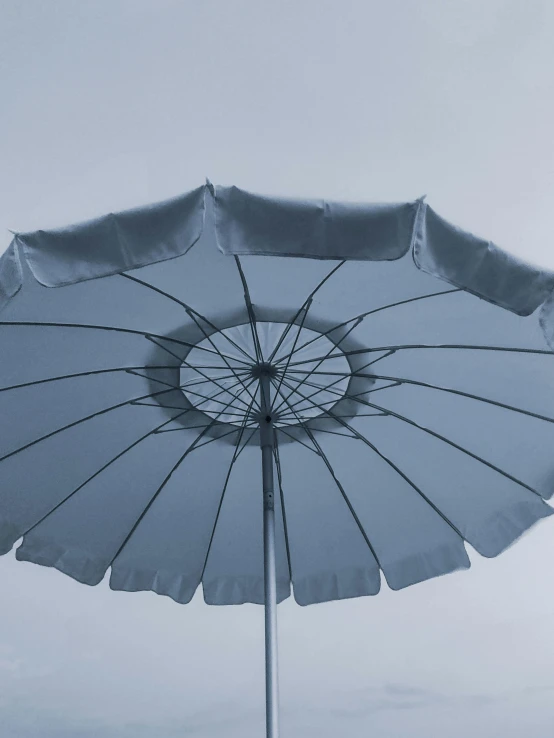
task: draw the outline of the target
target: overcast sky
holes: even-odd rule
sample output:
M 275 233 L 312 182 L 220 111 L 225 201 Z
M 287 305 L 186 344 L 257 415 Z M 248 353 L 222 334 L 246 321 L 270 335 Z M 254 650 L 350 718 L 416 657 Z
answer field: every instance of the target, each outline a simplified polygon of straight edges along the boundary
M 445 217 L 523 257 L 554 270 L 554 4 L 548 0 L 280 0 L 47 0 L 0 0 L 0 252 L 9 244 L 11 230 L 45 228 L 172 196 L 201 184 L 205 178 L 259 192 L 353 200 L 411 200 L 422 195 Z M 385 588 L 378 597 L 301 608 L 289 600 L 279 607 L 283 738 L 369 735 L 373 738 L 462 738 L 551 738 L 554 718 L 554 523 L 546 521 L 495 561 L 471 555 L 474 568 L 394 593 Z M 0 559 L 0 734 L 8 738 L 252 738 L 263 735 L 263 610 L 255 606 L 209 608 L 198 595 L 188 607 L 152 594 L 113 593 L 105 583 L 90 589 L 54 571 L 15 561 L 12 553 Z

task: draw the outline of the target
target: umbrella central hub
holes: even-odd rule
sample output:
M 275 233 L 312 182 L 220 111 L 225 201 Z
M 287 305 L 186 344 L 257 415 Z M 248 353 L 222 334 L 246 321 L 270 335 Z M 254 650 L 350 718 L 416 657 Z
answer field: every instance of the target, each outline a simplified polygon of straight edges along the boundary
M 259 379 L 263 376 L 267 376 L 270 378 L 274 378 L 278 376 L 278 371 L 276 366 L 268 362 L 261 362 L 251 367 L 251 374 L 252 378 Z

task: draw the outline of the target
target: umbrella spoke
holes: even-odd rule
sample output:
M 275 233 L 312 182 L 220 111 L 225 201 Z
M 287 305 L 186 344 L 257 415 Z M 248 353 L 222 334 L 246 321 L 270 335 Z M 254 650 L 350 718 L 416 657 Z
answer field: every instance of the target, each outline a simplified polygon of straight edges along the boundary
M 198 318 L 208 324 L 217 333 L 223 336 L 234 346 L 253 362 L 255 360 L 224 332 L 219 329 L 205 317 L 185 303 L 171 295 L 157 288 L 149 283 L 126 274 L 121 274 L 125 277 L 135 282 L 153 290 L 182 306 L 210 344 L 226 365 L 230 371 L 234 373 L 238 379 L 243 385 L 248 394 L 252 397 L 248 391 L 241 378 L 230 364 L 225 354 L 222 353 L 214 342 L 211 336 L 200 323 Z
M 83 417 L 49 433 L 6 454 L 0 458 L 0 462 L 5 460 L 16 454 L 68 429 L 76 426 L 93 418 L 132 404 L 137 401 L 144 399 L 162 395 L 174 391 L 174 389 L 166 389 L 158 392 L 150 393 L 127 400 Z
M 380 561 L 373 546 L 370 541 L 366 532 L 344 488 L 338 479 L 334 470 L 328 458 L 314 436 L 309 428 L 295 412 L 295 414 L 300 426 L 308 436 L 316 450 L 317 455 L 322 459 L 332 477 L 344 500 L 356 524 L 377 564 L 378 568 L 381 569 Z
M 298 408 L 313 397 L 328 392 L 338 398 L 354 397 L 345 394 L 339 391 L 329 389 L 337 382 L 324 386 L 311 382 L 306 378 L 303 383 L 309 386 L 317 388 L 317 391 L 307 396 L 297 393 L 304 399 L 294 402 L 290 402 L 290 398 L 296 391 L 296 386 L 293 392 L 292 390 L 287 397 L 287 406 L 294 408 Z M 335 403 L 339 400 L 328 400 L 325 404 Z M 293 386 L 290 382 L 285 382 L 287 387 L 292 388 Z M 366 392 L 360 394 L 366 394 Z
M 111 326 L 70 323 L 52 322 L 18 321 L 0 321 L 0 327 L 16 326 L 19 327 L 50 327 L 99 330 L 111 332 L 115 332 L 146 337 L 146 335 L 172 342 L 190 348 L 198 349 L 213 355 L 224 356 L 220 351 L 214 351 L 205 347 L 178 339 L 172 338 L 149 332 L 147 335 L 142 331 Z M 234 361 L 250 366 L 252 362 L 247 362 L 237 358 L 228 356 Z
M 392 303 L 386 305 L 363 313 L 348 320 L 334 326 L 316 337 L 311 339 L 296 349 L 296 353 L 323 337 L 327 336 L 331 333 L 339 328 L 345 327 L 351 322 L 356 321 L 360 322 L 370 315 L 399 306 L 410 303 L 438 296 L 455 293 L 463 290 L 457 288 L 428 294 Z M 288 356 L 282 357 L 287 359 Z
M 351 374 L 344 374 L 336 373 L 340 376 L 335 380 L 326 385 L 321 385 L 321 390 L 315 392 L 308 396 L 308 399 L 317 395 L 322 391 L 329 391 L 330 388 L 336 385 L 348 377 L 350 380 Z M 319 385 L 308 382 L 308 377 L 313 376 L 314 371 L 308 372 L 308 373 L 296 370 L 290 370 L 294 373 L 306 373 L 306 376 L 297 386 L 299 387 L 305 383 L 315 387 Z M 383 356 L 369 362 L 356 371 L 359 372 L 395 352 L 393 350 L 389 351 Z M 381 389 L 385 389 L 388 387 L 381 387 L 371 391 L 377 391 Z M 389 387 L 395 386 L 399 383 L 394 383 L 387 386 Z M 289 399 L 294 392 L 291 391 L 288 396 Z M 359 394 L 362 395 L 367 393 L 365 391 Z M 339 343 L 346 337 L 347 333 Z M 327 374 L 322 372 L 321 374 Z
M 256 398 L 249 392 L 248 387 L 251 385 L 247 385 L 239 372 L 233 368 L 223 354 L 219 354 L 224 362 L 228 368 L 234 375 L 240 384 L 242 385 L 243 389 L 249 396 L 253 401 Z M 205 334 L 207 339 L 216 350 L 217 351 L 217 347 L 208 334 Z M 184 362 L 185 365 L 190 368 L 195 369 L 194 365 L 192 365 L 188 362 Z M 199 369 L 199 373 L 202 373 Z
M 161 405 L 158 403 L 151 403 L 136 401 L 138 402 L 131 402 L 130 405 L 140 407 L 152 407 L 160 409 Z M 163 409 L 177 409 L 175 410 L 183 409 L 182 407 L 163 404 Z M 192 407 L 188 409 L 193 409 Z
M 233 467 L 241 453 L 248 444 L 258 429 L 254 429 L 240 448 L 239 448 L 242 435 L 239 436 L 233 457 L 231 461 L 223 487 L 211 534 L 207 549 L 201 574 L 199 581 L 201 582 L 204 576 L 212 546 L 224 499 L 227 490 Z
M 328 429 L 321 428 L 317 427 L 314 427 L 313 430 L 317 430 L 318 432 L 342 437 L 356 440 L 356 437 L 350 434 L 342 433 Z
M 128 370 L 169 369 L 173 366 L 151 365 L 143 365 L 134 367 L 120 367 L 87 371 L 67 374 L 18 384 L 4 387 L 0 387 L 0 393 L 5 391 L 24 388 L 67 379 L 112 373 L 121 372 L 127 372 Z
M 304 397 L 301 393 L 298 393 L 303 399 L 294 403 L 294 407 L 297 407 L 305 401 L 307 401 L 325 391 L 337 397 L 336 403 L 340 399 L 357 400 L 368 394 L 400 385 L 398 381 L 382 387 L 367 389 L 354 395 L 331 389 L 332 384 L 325 386 L 319 385 L 309 381 L 306 381 L 306 385 L 312 387 L 317 388 L 317 391 Z M 330 404 L 331 400 L 330 400 L 320 405 L 313 402 L 311 403 L 319 407 Z
M 185 360 L 189 352 L 188 351 L 184 358 L 178 355 L 149 335 L 145 335 L 145 338 L 153 343 L 163 350 L 165 351 L 178 360 L 180 364 L 175 366 L 182 365 L 197 371 L 201 369 L 208 369 L 220 371 L 225 371 L 224 367 L 213 365 L 193 365 Z M 242 369 L 238 367 L 233 367 L 233 375 L 217 376 L 218 380 L 235 377 L 241 373 L 249 373 L 249 369 Z M 207 381 L 213 381 L 210 376 Z
M 212 377 L 207 377 L 206 379 L 196 380 L 188 380 L 180 385 L 181 388 L 186 388 L 200 385 L 204 384 L 208 384 L 212 382 Z M 236 379 L 235 375 L 230 375 L 218 376 L 217 379 L 221 381 L 232 379 Z M 235 382 L 232 386 L 237 386 L 239 383 Z
M 366 391 L 353 396 L 351 397 L 360 397 L 369 392 L 373 394 L 379 391 L 384 390 L 395 387 L 400 386 L 400 382 L 395 381 L 383 386 L 375 388 L 372 388 Z
M 458 444 L 450 439 L 398 413 L 365 400 L 359 399 L 352 397 L 355 401 L 379 411 L 383 412 L 404 422 L 442 441 L 488 467 L 522 487 L 533 493 L 542 499 L 542 497 L 538 491 L 521 480 L 508 473 L 474 453 Z M 341 420 L 330 411 L 322 406 L 312 402 L 312 404 L 320 409 L 330 417 L 338 420 L 343 425 L 345 421 Z
M 224 408 L 218 415 L 214 418 L 210 422 L 184 452 L 159 486 L 154 494 L 140 514 L 116 552 L 107 567 L 111 567 L 131 538 L 148 512 L 175 472 L 181 465 L 188 455 L 196 449 L 200 441 L 205 435 L 217 422 L 217 418 L 225 412 Z M 232 432 L 238 432 L 238 430 Z
M 390 349 L 392 350 L 387 351 L 384 355 L 373 360 L 369 362 L 362 367 L 358 370 L 356 371 L 360 371 L 394 354 L 397 351 L 394 349 Z
M 376 347 L 350 350 L 326 357 L 329 358 L 339 358 L 367 353 L 387 351 L 394 352 L 408 350 L 423 350 L 427 349 L 438 350 L 463 350 L 486 351 L 494 351 L 512 353 L 526 353 L 536 355 L 554 355 L 554 351 L 539 349 L 530 349 L 524 348 L 481 345 L 447 344 L 439 344 L 435 345 L 427 344 L 407 344 L 400 345 Z M 292 362 L 290 366 L 316 362 L 320 357 L 302 361 Z
M 110 568 L 121 553 L 144 518 L 160 494 L 175 472 L 194 448 L 197 442 L 207 430 L 208 426 L 206 428 L 185 451 L 158 487 L 154 494 L 140 514 L 114 555 L 106 568 Z
M 395 384 L 388 386 L 407 385 L 419 386 L 468 398 L 515 412 L 542 420 L 547 422 L 554 423 L 554 418 L 553 418 L 504 403 L 460 390 L 455 389 L 411 379 L 392 376 L 372 374 L 361 374 L 358 372 L 353 372 L 351 376 L 356 377 L 379 379 L 386 381 L 391 381 Z M 335 372 L 321 372 L 321 374 L 330 375 L 338 374 Z M 349 395 L 342 395 L 346 398 Z
M 235 428 L 220 435 L 213 437 L 201 444 L 197 444 L 193 450 L 197 450 L 209 444 L 219 440 L 228 436 L 239 432 L 239 427 L 235 427 Z M 218 425 L 222 425 L 225 423 L 214 423 L 214 427 Z
M 399 467 L 386 456 L 368 439 L 347 423 L 342 422 L 340 423 L 353 432 L 355 437 L 369 447 L 415 490 L 422 498 L 450 527 L 462 540 L 465 540 L 461 532 L 423 492 Z
M 300 386 L 304 383 L 309 384 L 314 387 L 321 387 L 321 390 L 327 391 L 332 387 L 339 383 L 348 377 L 349 379 L 355 375 L 351 373 L 347 374 L 338 372 L 334 373 L 319 371 L 316 368 L 310 371 L 300 370 L 290 370 L 290 373 L 297 374 L 307 374 L 306 378 L 297 385 Z M 330 374 L 332 376 L 337 375 L 339 378 L 325 385 L 320 385 L 308 382 L 308 377 L 313 376 L 314 373 L 323 376 Z M 383 356 L 369 362 L 356 371 L 357 375 L 363 370 L 380 360 L 394 353 L 394 351 L 389 351 Z M 370 391 L 376 391 L 387 388 L 385 387 L 381 387 Z M 310 398 L 320 393 L 316 392 L 308 396 Z M 394 386 L 399 383 L 394 383 L 388 386 Z M 366 394 L 366 392 L 362 392 L 361 394 Z
M 209 340 L 205 330 L 200 325 L 194 316 L 205 322 L 209 326 L 216 332 L 224 336 L 227 340 L 230 343 L 251 361 L 255 360 L 245 350 L 222 331 L 207 318 L 187 304 L 169 293 L 162 290 L 147 282 L 132 276 L 126 273 L 120 275 L 141 285 L 163 296 L 184 308 L 189 316 Z M 219 354 L 223 356 L 218 348 L 214 347 Z
M 246 370 L 242 370 L 229 367 L 233 373 L 230 375 L 214 377 L 207 374 L 197 366 L 188 362 L 183 359 L 181 359 L 182 366 L 195 371 L 203 377 L 204 377 L 206 382 L 212 383 L 219 387 L 227 391 L 231 388 L 225 388 L 220 384 L 218 380 L 233 378 L 239 380 L 232 386 L 236 386 L 240 383 L 246 391 L 247 385 L 242 380 L 239 374 L 244 373 L 246 374 Z M 194 386 L 186 383 L 179 386 L 185 387 Z M 213 367 L 223 372 L 223 367 Z M 236 399 L 240 399 L 238 395 Z
M 311 302 L 319 290 L 330 278 L 336 271 L 345 264 L 345 260 L 343 260 L 328 273 L 308 296 L 291 321 L 288 322 L 286 327 L 278 341 L 269 358 L 268 363 L 272 362 L 283 342 L 298 318 Z
M 286 373 L 302 330 L 307 316 L 310 308 L 312 304 L 313 298 L 309 296 L 300 322 L 298 328 L 293 344 L 293 347 L 286 364 L 284 368 L 280 370 L 281 372 L 279 382 L 276 393 L 276 398 L 279 393 L 281 388 L 283 379 Z M 272 411 L 274 410 L 273 403 L 270 408 Z
M 344 427 L 351 431 L 357 438 L 365 443 L 399 474 L 441 517 L 463 540 L 464 538 L 459 530 L 421 490 L 410 478 L 406 475 L 389 459 L 374 446 L 364 435 L 360 433 L 348 423 L 336 416 L 331 412 L 322 408 L 325 413 L 331 418 L 336 419 Z M 466 454 L 477 460 L 528 490 L 541 497 L 537 491 L 504 471 L 443 436 L 422 426 L 407 418 L 379 406 L 371 406 L 404 421 L 434 436 Z
M 159 425 L 142 436 L 112 458 L 77 487 L 59 502 L 36 522 L 20 535 L 24 536 L 28 534 L 78 492 L 106 469 L 147 438 L 157 433 L 166 425 L 172 422 L 193 409 L 186 409 L 179 413 L 174 417 Z
M 300 439 L 292 435 L 288 432 L 282 427 L 279 427 L 275 430 L 282 433 L 296 443 L 299 443 L 312 452 L 317 453 L 312 446 L 308 445 Z
M 239 433 L 232 458 L 229 466 L 222 490 L 207 549 L 200 577 L 200 582 L 203 579 L 207 565 L 213 542 L 223 503 L 233 468 L 239 456 L 255 434 L 257 429 L 252 430 L 248 438 L 244 443 L 242 447 L 240 447 L 241 440 L 244 434 L 246 427 L 247 416 L 246 415 L 241 426 L 240 425 Z
M 132 369 L 126 369 L 126 373 L 161 384 L 171 388 L 175 390 L 180 390 L 180 385 L 175 385 L 168 382 L 139 372 Z
M 356 413 L 356 417 L 383 417 L 387 415 L 387 413 L 379 412 L 373 413 Z M 283 419 L 289 420 L 293 417 L 292 413 L 287 412 L 279 415 L 279 422 Z M 352 419 L 352 414 L 344 415 L 340 415 L 334 414 L 334 417 L 341 418 L 347 418 Z M 318 419 L 316 415 L 316 417 L 309 419 L 313 421 Z
M 277 477 L 280 497 L 281 511 L 285 541 L 285 545 L 289 575 L 289 580 L 292 581 L 292 568 L 290 548 L 287 522 L 285 506 L 284 493 L 282 483 L 282 474 L 277 433 L 274 431 L 274 441 L 273 452 L 275 465 L 277 473 Z
M 145 338 L 149 341 L 157 346 L 175 358 L 181 363 L 184 357 L 180 356 L 164 345 L 158 341 L 152 336 L 148 334 L 145 334 Z
M 345 339 L 350 333 L 358 324 L 358 322 L 355 322 L 338 342 L 331 347 L 325 356 L 318 360 L 314 368 L 307 374 L 306 378 L 299 382 L 298 387 L 302 386 L 302 385 L 306 380 L 329 356 Z M 290 356 L 287 365 L 283 371 L 283 376 L 285 375 L 290 363 Z M 287 397 L 288 400 L 293 393 L 294 395 L 294 391 L 291 391 Z M 277 410 L 283 403 L 282 401 L 276 409 Z
M 253 343 L 256 355 L 256 359 L 257 363 L 262 363 L 264 359 L 260 341 L 257 329 L 257 323 L 255 315 L 254 308 L 252 303 L 248 286 L 240 261 L 239 257 L 235 255 L 234 257 L 243 287 L 244 299 L 246 305 L 252 336 Z
M 351 375 L 345 374 L 338 379 L 332 382 L 327 385 L 320 385 L 315 382 L 308 382 L 308 377 L 312 375 L 306 376 L 304 380 L 296 385 L 293 385 L 296 387 L 300 387 L 302 383 L 314 387 L 318 387 L 317 391 L 308 396 L 307 400 L 308 399 L 321 393 L 327 391 L 339 382 L 349 377 Z M 294 395 L 295 390 L 289 393 L 286 400 L 290 400 L 291 395 Z M 343 393 L 339 392 L 332 393 L 343 396 Z M 283 400 L 276 410 L 284 404 Z M 294 378 L 289 378 L 289 383 L 292 379 Z M 295 405 L 299 403 L 293 403 Z
M 214 398 L 224 393 L 233 394 L 231 390 L 239 384 L 237 383 L 228 387 L 221 387 L 220 391 L 214 395 L 206 395 L 189 389 L 189 385 L 173 385 L 165 381 L 131 370 L 125 370 L 129 373 L 145 379 L 165 385 L 173 389 L 178 390 L 186 389 L 187 393 L 203 398 L 203 401 L 196 405 L 197 408 L 209 401 L 214 401 Z M 233 395 L 233 400 L 236 400 L 248 407 L 248 403 L 243 400 L 238 394 Z M 242 408 L 231 404 L 227 405 L 241 412 Z M 246 391 L 255 380 L 251 380 L 245 388 Z M 222 401 L 216 401 L 220 404 L 224 404 Z M 250 393 L 247 394 L 251 397 Z
M 183 362 L 183 366 L 184 366 L 195 371 L 209 381 L 222 389 L 226 389 L 219 383 L 220 377 L 215 378 L 209 375 L 189 362 Z M 252 383 L 246 384 L 236 371 L 230 367 L 234 378 L 238 380 L 233 386 L 238 386 L 239 382 L 242 386 L 244 391 L 251 397 L 253 396 L 248 392 L 248 388 Z M 236 398 L 245 404 L 243 400 L 237 395 Z M 187 387 L 190 385 L 182 385 Z
M 239 395 L 233 395 L 233 399 L 238 399 L 246 405 L 246 410 L 240 407 L 233 405 L 231 400 L 227 406 L 239 411 L 235 413 L 227 411 L 225 415 L 235 415 L 241 417 L 247 416 L 248 418 L 252 405 L 256 403 L 254 397 L 248 405 Z M 212 395 L 206 395 L 187 389 L 187 392 L 196 396 L 203 398 L 203 400 L 196 404 L 195 407 L 199 408 L 207 402 L 212 401 L 226 392 L 231 395 L 233 393 L 229 390 L 234 388 L 232 387 L 228 389 L 223 389 Z M 252 379 L 249 383 L 249 387 L 254 383 L 255 379 Z M 220 404 L 224 404 L 222 401 L 216 401 Z
M 215 402 L 221 405 L 225 405 L 226 403 L 220 400 L 216 400 L 215 397 L 216 397 L 228 390 L 222 390 L 218 393 L 212 396 L 207 396 L 191 390 L 188 390 L 190 394 L 203 398 L 201 401 L 195 404 L 196 409 L 205 410 L 201 407 L 209 402 Z M 227 404 L 227 406 L 237 411 L 236 413 L 227 413 L 232 414 L 243 416 L 247 411 L 241 407 L 233 404 L 231 403 Z M 238 399 L 245 404 L 245 407 L 248 407 L 247 403 L 239 398 L 234 397 L 233 399 Z
M 161 434 L 168 433 L 185 431 L 195 429 L 201 429 L 205 427 L 208 423 L 206 422 L 205 424 L 194 426 L 184 426 L 177 428 L 164 429 L 155 431 L 156 434 Z M 234 432 L 238 429 L 238 427 L 229 432 L 229 433 Z M 252 423 L 257 421 L 246 421 Z M 219 436 L 220 439 L 225 436 Z M 224 414 L 229 415 L 229 412 Z
M 363 435 L 356 432 L 358 438 L 369 447 L 384 461 L 432 508 L 453 531 L 464 541 L 465 539 L 463 535 L 456 525 L 442 512 L 438 506 L 434 504 L 428 496 L 422 491 L 420 487 L 415 484 L 411 478 L 407 475 L 389 458 L 384 454 L 370 441 Z
M 531 417 L 537 418 L 547 422 L 554 423 L 554 418 L 550 417 L 501 402 L 463 391 L 405 378 L 374 375 L 378 379 L 393 381 L 401 385 L 410 385 L 419 386 L 468 398 L 505 409 Z

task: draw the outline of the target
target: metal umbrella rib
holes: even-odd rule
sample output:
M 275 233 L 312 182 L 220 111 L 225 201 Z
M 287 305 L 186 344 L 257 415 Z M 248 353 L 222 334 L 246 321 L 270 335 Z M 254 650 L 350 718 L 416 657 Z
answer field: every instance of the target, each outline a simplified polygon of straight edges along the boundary
M 217 526 L 225 495 L 233 468 L 238 458 L 256 431 L 254 429 L 242 446 L 240 446 L 246 427 L 246 415 L 241 426 L 237 428 L 238 434 L 237 440 L 234 451 L 225 480 L 220 498 L 209 541 L 207 548 L 200 578 L 201 582 L 204 576 Z
M 158 288 L 150 283 L 132 276 L 126 273 L 121 273 L 122 276 L 157 293 L 174 302 L 184 308 L 187 313 L 204 334 L 207 339 L 208 337 L 205 331 L 199 324 L 194 316 L 199 318 L 212 328 L 217 333 L 221 333 L 226 339 L 230 343 L 238 350 L 245 355 L 248 360 L 252 361 L 253 359 L 246 351 L 230 338 L 227 334 L 223 332 L 208 319 L 189 305 L 173 295 L 165 291 Z M 223 356 L 219 351 L 216 347 L 216 352 Z
M 395 384 L 389 386 L 406 385 L 410 385 L 419 386 L 460 396 L 478 401 L 542 420 L 547 422 L 554 423 L 554 419 L 544 415 L 530 411 L 477 395 L 452 388 L 445 387 L 417 380 L 401 377 L 373 374 L 365 374 L 354 371 L 350 376 L 355 377 L 377 379 L 391 381 Z M 337 372 L 324 372 L 314 371 L 309 374 L 337 375 Z
M 185 303 L 174 296 L 160 289 L 149 283 L 127 274 L 121 275 L 155 292 L 168 299 L 173 301 L 183 307 L 189 316 L 203 334 L 219 357 L 223 360 L 229 370 L 234 373 L 239 381 L 244 384 L 238 373 L 233 368 L 230 364 L 225 354 L 220 351 L 209 334 L 197 319 L 199 318 L 211 327 L 215 332 L 224 336 L 233 346 L 239 350 L 249 359 L 253 362 L 253 358 L 248 354 L 234 341 L 223 331 L 222 331 L 204 316 Z
M 299 424 L 306 434 L 312 443 L 315 449 L 317 454 L 323 461 L 333 479 L 343 498 L 348 508 L 350 513 L 372 554 L 376 562 L 379 569 L 381 569 L 379 558 L 373 546 L 370 541 L 366 532 L 344 488 L 338 479 L 334 470 L 329 460 L 309 428 L 295 412 Z
M 338 354 L 329 356 L 326 358 L 333 358 L 385 351 L 397 351 L 414 350 L 418 349 L 422 350 L 429 349 L 436 350 L 440 349 L 457 350 L 490 351 L 494 351 L 512 353 L 520 353 L 538 355 L 554 355 L 554 351 L 539 349 L 533 349 L 514 347 L 479 345 L 447 344 L 430 345 L 422 344 L 401 344 L 398 345 L 375 347 L 360 349 L 355 349 Z M 316 357 L 312 359 L 296 362 L 291 362 L 291 366 L 296 366 L 300 364 L 311 363 L 317 361 L 320 357 Z
M 358 324 L 356 321 L 353 325 L 337 343 L 332 345 L 327 354 L 317 361 L 314 368 L 310 370 L 309 377 L 320 366 L 328 359 L 331 353 L 339 347 L 341 343 L 345 340 Z M 282 371 L 282 376 L 284 377 L 290 364 L 290 358 L 292 358 L 292 352 L 286 367 Z M 276 412 L 280 408 L 285 401 L 284 399 L 277 407 Z M 287 395 L 286 399 L 289 399 L 294 392 L 292 391 Z M 305 380 L 301 380 L 298 385 L 298 387 L 302 386 Z
M 0 457 L 0 462 L 5 460 L 53 436 L 78 425 L 91 419 L 128 405 L 138 400 L 160 396 L 168 393 L 174 391 L 174 388 L 152 393 L 148 393 L 108 407 L 90 414 L 82 418 L 72 422 L 16 449 Z
M 542 499 L 540 493 L 532 487 L 496 466 L 444 436 L 426 427 L 419 424 L 403 415 L 365 400 L 353 396 L 343 395 L 345 397 L 387 414 L 415 427 L 424 432 L 433 436 L 490 468 L 497 472 L 524 488 L 533 493 Z M 322 406 L 318 405 L 312 401 L 312 404 L 322 410 L 322 412 L 328 413 L 330 417 L 335 418 L 335 416 L 327 409 Z M 340 421 L 341 425 L 345 421 Z
M 186 389 L 188 393 L 203 398 L 203 402 L 196 405 L 197 409 L 202 404 L 209 401 L 215 401 L 219 404 L 225 404 L 221 401 L 214 400 L 214 397 L 224 393 L 232 394 L 230 390 L 233 388 L 223 387 L 216 382 L 213 383 L 217 385 L 215 386 L 221 387 L 221 391 L 216 395 L 209 396 L 189 389 L 189 385 L 174 385 L 168 382 L 146 375 L 128 369 L 126 372 L 133 375 L 168 386 L 175 390 Z M 248 407 L 248 404 L 235 394 L 234 399 L 238 400 Z M 230 403 L 227 406 L 240 411 L 242 409 Z M 245 388 L 245 390 L 252 385 L 253 381 L 250 381 Z
M 25 536 L 33 530 L 59 508 L 82 489 L 90 482 L 126 454 L 145 440 L 156 433 L 166 425 L 181 417 L 185 414 L 192 411 L 192 409 L 185 409 L 169 420 L 165 421 L 143 435 L 125 448 L 101 467 L 67 495 L 43 516 L 20 535 Z
M 17 321 L 0 321 L 0 327 L 53 327 L 62 328 L 87 329 L 103 331 L 120 333 L 139 336 L 143 338 L 149 336 L 175 343 L 193 349 L 200 350 L 213 355 L 223 356 L 227 356 L 218 351 L 214 351 L 206 347 L 170 337 L 134 329 L 127 329 L 115 326 L 55 322 Z M 235 361 L 249 366 L 249 362 L 245 362 L 235 357 L 228 357 Z
M 36 386 L 53 382 L 69 379 L 121 372 L 126 372 L 130 370 L 166 369 L 174 367 L 166 365 L 142 365 L 144 366 L 119 367 L 93 370 L 73 373 L 51 377 L 39 380 L 35 380 L 4 387 L 0 387 L 0 393 L 10 390 L 20 389 L 32 386 Z
M 258 364 L 264 361 L 263 355 L 257 328 L 257 322 L 246 278 L 241 265 L 239 257 L 235 256 L 235 261 L 240 277 L 243 286 L 244 298 L 249 319 L 253 343 L 256 356 L 256 361 Z
M 372 442 L 343 420 L 336 417 L 331 411 L 325 411 L 332 419 L 337 419 L 340 424 L 351 432 L 355 438 L 359 439 L 367 445 L 413 488 L 442 519 L 456 532 L 458 536 L 465 540 L 461 532 L 427 496 L 422 491 L 419 487 L 386 456 L 381 452 L 377 448 Z M 313 434 L 302 424 L 303 428 L 312 439 Z
M 310 293 L 304 302 L 292 318 L 287 324 L 284 330 L 271 353 L 268 359 L 268 362 L 272 362 L 282 344 L 293 326 L 303 312 L 307 309 L 308 305 L 312 302 L 314 297 L 325 284 L 346 262 L 343 260 L 326 275 Z
M 283 528 L 289 577 L 291 581 L 293 580 L 291 557 L 286 512 L 283 486 L 282 483 L 282 471 L 280 459 L 278 439 L 276 431 L 275 433 L 274 450 L 273 450 L 275 466 L 276 470 L 279 490 Z
M 408 304 L 414 302 L 430 298 L 454 293 L 463 291 L 458 288 L 455 289 L 445 290 L 438 292 L 423 295 L 395 302 L 367 311 L 334 326 L 323 333 L 319 336 L 311 339 L 296 349 L 297 353 L 316 341 L 323 337 L 327 337 L 332 332 L 347 325 L 351 322 L 356 321 L 360 322 L 369 316 L 392 308 Z M 282 358 L 286 359 L 288 355 Z
M 177 462 L 166 476 L 146 506 L 142 511 L 128 533 L 109 563 L 108 568 L 112 566 L 117 558 L 121 553 L 139 526 L 142 521 L 173 475 L 190 453 L 196 448 L 199 441 L 216 421 L 214 420 L 204 429 L 185 451 L 181 456 Z

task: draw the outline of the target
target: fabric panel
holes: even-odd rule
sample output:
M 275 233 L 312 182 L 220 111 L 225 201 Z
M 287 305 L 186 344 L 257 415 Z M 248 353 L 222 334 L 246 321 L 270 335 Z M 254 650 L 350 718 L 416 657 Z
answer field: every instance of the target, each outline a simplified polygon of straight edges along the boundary
M 169 440 L 159 435 L 151 435 L 141 443 L 135 446 L 87 483 L 24 536 L 22 545 L 16 551 L 17 560 L 25 560 L 56 568 L 81 582 L 91 585 L 99 583 L 116 555 L 131 534 L 136 523 L 161 488 L 171 470 L 178 462 L 183 452 L 192 442 L 196 434 L 184 430 L 183 448 L 174 438 Z
M 540 306 L 554 286 L 554 274 L 530 265 L 503 251 L 491 242 L 477 237 L 454 226 L 443 219 L 425 204 L 419 222 L 414 245 L 414 259 L 419 268 L 511 311 L 523 316 L 529 315 Z
M 460 569 L 467 569 L 470 565 L 463 539 L 431 506 L 422 495 L 401 476 L 400 472 L 378 455 L 376 451 L 356 438 L 347 438 L 329 434 L 321 438 L 321 446 L 345 488 L 375 550 L 389 587 L 398 589 Z M 383 418 L 377 417 L 365 424 L 372 429 L 371 437 L 378 437 Z
M 281 445 L 280 452 L 282 475 L 282 490 L 290 550 L 292 578 L 295 599 L 298 604 L 305 605 L 339 599 L 378 594 L 380 587 L 379 568 L 373 553 L 346 500 L 337 481 L 322 458 L 316 451 L 297 443 Z M 312 447 L 309 437 L 304 434 L 303 439 L 308 447 Z
M 151 206 L 108 215 L 83 223 L 56 230 L 17 234 L 17 240 L 22 246 L 25 257 L 36 279 L 46 287 L 57 287 L 106 276 L 142 266 L 174 258 L 185 254 L 201 235 L 203 228 L 205 186 L 178 197 Z
M 204 599 L 208 604 L 219 605 L 251 603 L 264 604 L 263 523 L 263 503 L 261 479 L 261 455 L 259 446 L 247 446 L 237 458 L 230 474 L 213 532 L 213 537 L 202 580 Z M 275 495 L 275 545 L 277 602 L 282 601 L 290 595 L 290 575 L 288 566 L 283 522 L 278 495 Z
M 219 187 L 215 189 L 216 226 L 218 242 L 222 251 L 227 254 L 257 254 L 308 257 L 325 259 L 396 260 L 409 250 L 412 240 L 415 218 L 420 203 L 367 205 L 330 202 L 323 200 L 291 200 L 266 197 L 249 193 L 234 187 Z

